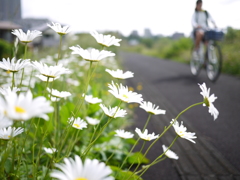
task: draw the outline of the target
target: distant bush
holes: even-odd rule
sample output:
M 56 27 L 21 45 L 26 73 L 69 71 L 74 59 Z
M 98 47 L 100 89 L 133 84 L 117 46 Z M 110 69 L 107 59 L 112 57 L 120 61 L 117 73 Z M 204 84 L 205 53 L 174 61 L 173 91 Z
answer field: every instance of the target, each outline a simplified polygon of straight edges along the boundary
M 189 63 L 191 56 L 191 48 L 193 45 L 192 38 L 183 38 L 176 40 L 166 37 L 157 37 L 159 38 L 154 37 L 149 39 L 143 38 L 138 39 L 139 44 L 133 46 L 129 46 L 123 50 L 144 54 L 146 55 L 160 58 L 173 60 L 185 63 Z M 222 50 L 223 62 L 222 72 L 234 75 L 240 75 L 240 30 L 234 29 L 228 26 L 227 31 L 224 37 L 223 41 L 218 42 Z
M 0 59 L 10 57 L 12 54 L 12 48 L 11 44 L 10 44 L 7 42 L 1 39 L 0 40 Z
M 2 60 L 2 58 L 12 58 L 14 53 L 13 54 L 14 49 L 14 45 L 10 43 L 7 42 L 7 41 L 0 39 L 0 60 Z M 18 45 L 17 58 L 22 58 L 22 56 L 24 52 L 24 47 L 23 45 L 19 43 Z
M 224 40 L 221 44 L 223 57 L 223 72 L 225 72 L 229 74 L 238 75 L 240 75 L 240 30 L 232 29 L 234 28 L 229 27 L 225 36 Z
M 182 56 L 183 52 L 188 51 L 189 51 L 189 48 L 190 50 L 192 46 L 192 42 L 190 38 L 182 38 L 176 41 L 173 41 L 169 47 L 162 53 L 162 57 L 167 59 L 171 59 L 182 60 L 182 61 L 187 60 L 183 57 Z

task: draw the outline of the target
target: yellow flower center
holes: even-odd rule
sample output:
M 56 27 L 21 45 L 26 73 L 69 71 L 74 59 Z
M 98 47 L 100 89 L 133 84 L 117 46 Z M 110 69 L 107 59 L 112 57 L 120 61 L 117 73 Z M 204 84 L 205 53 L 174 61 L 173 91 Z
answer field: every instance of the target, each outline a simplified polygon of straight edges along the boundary
M 184 136 L 184 134 L 181 130 L 178 134 L 180 137 Z
M 78 128 L 81 126 L 78 124 L 74 124 L 72 125 Z
M 146 137 L 145 139 L 146 141 L 150 141 L 150 137 Z
M 83 178 L 75 178 L 75 180 L 87 180 L 89 179 Z
M 128 96 L 124 94 L 123 96 L 124 98 L 128 98 Z
M 208 98 L 204 98 L 204 103 L 208 108 L 210 105 Z
M 15 109 L 16 112 L 21 113 L 25 113 L 26 112 L 25 109 L 22 108 L 18 106 L 16 106 Z
M 61 34 L 61 36 L 67 34 L 64 32 L 57 32 L 60 36 Z M 80 179 L 81 179 L 81 178 L 80 177 Z

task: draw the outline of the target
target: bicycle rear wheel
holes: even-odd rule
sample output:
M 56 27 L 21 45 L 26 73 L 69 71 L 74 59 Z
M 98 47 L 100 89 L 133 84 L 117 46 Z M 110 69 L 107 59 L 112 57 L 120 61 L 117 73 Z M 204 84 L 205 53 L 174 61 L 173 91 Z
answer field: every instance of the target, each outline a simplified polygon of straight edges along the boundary
M 197 76 L 199 74 L 202 67 L 203 61 L 204 48 L 202 43 L 201 42 L 198 53 L 196 51 L 195 52 L 193 47 L 191 53 L 190 67 L 191 73 L 195 76 Z
M 213 42 L 209 42 L 207 50 L 207 58 L 206 70 L 208 78 L 213 82 L 215 82 L 218 78 L 221 72 L 222 62 L 222 58 L 221 51 L 219 46 Z

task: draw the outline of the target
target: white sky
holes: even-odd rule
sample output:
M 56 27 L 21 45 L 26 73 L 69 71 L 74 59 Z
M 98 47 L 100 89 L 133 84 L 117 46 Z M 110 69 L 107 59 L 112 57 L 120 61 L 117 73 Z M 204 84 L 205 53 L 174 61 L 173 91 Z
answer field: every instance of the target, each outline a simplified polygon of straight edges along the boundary
M 41 17 L 48 18 L 52 21 L 67 24 L 65 25 L 70 25 L 73 31 L 84 32 L 88 32 L 94 29 L 99 31 L 110 30 L 115 30 L 119 31 L 125 35 L 129 35 L 132 30 L 137 30 L 141 36 L 145 28 L 149 28 L 154 35 L 158 34 L 169 35 L 173 34 L 175 32 L 182 32 L 186 35 L 189 35 L 192 29 L 191 22 L 191 17 L 194 11 L 196 0 L 22 0 L 22 12 L 23 18 L 30 17 Z M 225 28 L 228 26 L 235 28 L 240 29 L 240 0 L 203 0 L 203 9 L 206 9 L 212 16 L 219 28 Z

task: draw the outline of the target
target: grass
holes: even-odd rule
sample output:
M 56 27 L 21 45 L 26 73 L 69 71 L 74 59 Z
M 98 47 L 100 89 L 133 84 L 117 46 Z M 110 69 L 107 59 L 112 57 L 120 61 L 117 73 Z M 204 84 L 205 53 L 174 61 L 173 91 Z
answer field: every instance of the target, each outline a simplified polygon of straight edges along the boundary
M 131 46 L 129 45 L 122 50 L 124 50 L 138 53 L 146 55 L 160 58 L 164 59 L 177 61 L 183 63 L 189 63 L 191 56 L 191 50 L 193 43 L 191 38 L 181 38 L 177 40 L 172 39 L 167 37 L 154 37 L 150 39 L 142 38 L 138 38 L 139 45 Z M 240 76 L 240 59 L 239 61 L 240 55 L 240 30 L 234 29 L 229 27 L 225 36 L 223 40 L 218 43 L 222 49 L 223 61 L 222 72 L 233 75 Z M 125 39 L 128 41 L 130 39 Z

